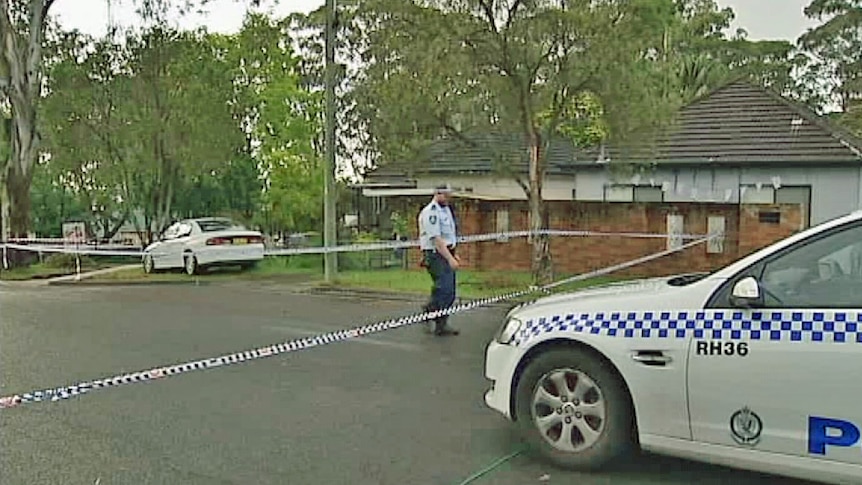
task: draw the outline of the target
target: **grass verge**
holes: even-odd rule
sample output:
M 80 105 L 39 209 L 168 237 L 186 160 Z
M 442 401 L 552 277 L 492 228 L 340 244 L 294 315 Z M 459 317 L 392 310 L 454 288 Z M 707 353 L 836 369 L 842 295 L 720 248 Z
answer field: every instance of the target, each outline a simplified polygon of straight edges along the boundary
M 200 275 L 201 280 L 223 281 L 228 280 L 279 280 L 314 279 L 319 271 L 290 264 L 287 258 L 266 258 L 258 264 L 255 268 L 243 271 L 233 267 L 215 268 Z M 93 282 L 119 283 L 128 282 L 134 283 L 155 282 L 177 282 L 190 281 L 191 277 L 183 273 L 179 270 L 170 272 L 161 272 L 147 275 L 140 267 L 91 276 L 87 281 Z
M 21 267 L 4 270 L 0 269 L 0 280 L 11 281 L 16 281 L 39 280 L 72 275 L 76 273 L 76 267 L 58 267 L 52 264 L 40 263 L 36 263 L 25 267 Z M 94 271 L 111 267 L 117 265 L 106 262 L 89 262 L 86 264 L 82 261 L 81 268 L 81 272 Z
M 387 292 L 414 295 L 427 295 L 431 288 L 431 281 L 427 272 L 415 269 L 406 270 L 397 268 L 385 269 L 354 269 L 349 266 L 338 273 L 335 282 L 331 285 L 322 283 L 322 260 L 298 257 L 271 257 L 263 260 L 256 268 L 244 271 L 233 268 L 215 269 L 200 276 L 200 281 L 256 280 L 317 282 L 321 288 L 338 288 Z M 531 275 L 527 272 L 515 272 L 463 270 L 458 272 L 458 296 L 467 299 L 478 299 L 521 290 L 531 286 Z M 147 274 L 139 267 L 92 276 L 86 281 L 121 284 L 126 283 L 152 283 L 194 281 L 180 271 Z M 622 280 L 611 275 L 577 282 L 560 287 L 555 291 L 569 291 Z M 559 280 L 573 275 L 559 275 Z
M 340 273 L 335 284 L 339 287 L 355 288 L 422 295 L 428 295 L 431 289 L 431 279 L 427 273 L 420 271 L 378 270 L 380 271 L 363 271 Z M 479 299 L 522 290 L 530 286 L 532 282 L 529 272 L 503 272 L 462 270 L 457 273 L 458 295 L 466 299 Z M 597 285 L 615 282 L 622 279 L 611 277 L 597 277 L 592 279 L 577 282 L 559 287 L 558 291 L 571 291 Z M 573 275 L 563 275 L 560 279 L 568 277 Z

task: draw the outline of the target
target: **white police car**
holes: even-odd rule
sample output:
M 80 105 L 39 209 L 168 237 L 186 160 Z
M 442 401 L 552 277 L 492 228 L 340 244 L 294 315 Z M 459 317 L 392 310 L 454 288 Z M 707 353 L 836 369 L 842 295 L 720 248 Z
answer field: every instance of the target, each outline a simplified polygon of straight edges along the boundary
M 862 484 L 862 219 L 862 211 L 805 230 L 713 273 L 643 280 L 543 298 L 512 310 L 486 351 L 485 376 L 493 382 L 485 397 L 486 404 L 515 422 L 535 450 L 558 465 L 574 469 L 597 469 L 637 446 L 647 451 L 827 483 Z

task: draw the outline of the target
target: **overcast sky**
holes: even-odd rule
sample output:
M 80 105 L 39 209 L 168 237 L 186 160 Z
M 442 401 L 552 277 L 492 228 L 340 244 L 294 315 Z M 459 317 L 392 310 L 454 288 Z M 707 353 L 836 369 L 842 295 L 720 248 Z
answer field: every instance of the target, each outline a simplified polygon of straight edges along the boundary
M 803 9 L 811 0 L 718 0 L 719 5 L 732 7 L 737 15 L 733 28 L 741 27 L 747 30 L 752 40 L 771 39 L 782 39 L 794 41 L 814 23 L 804 16 Z M 55 5 L 53 12 L 67 28 L 76 28 L 84 32 L 95 35 L 104 35 L 108 22 L 108 0 L 58 0 Z M 212 0 L 208 8 L 209 12 L 205 17 L 196 16 L 183 21 L 182 25 L 186 27 L 205 25 L 211 30 L 222 32 L 236 31 L 240 27 L 245 11 L 245 3 L 241 0 Z M 266 1 L 262 2 L 275 13 L 282 15 L 296 11 L 307 12 L 323 5 L 324 0 L 282 0 L 278 2 Z M 118 25 L 125 26 L 133 24 L 136 18 L 131 0 L 112 0 L 112 9 L 114 20 Z

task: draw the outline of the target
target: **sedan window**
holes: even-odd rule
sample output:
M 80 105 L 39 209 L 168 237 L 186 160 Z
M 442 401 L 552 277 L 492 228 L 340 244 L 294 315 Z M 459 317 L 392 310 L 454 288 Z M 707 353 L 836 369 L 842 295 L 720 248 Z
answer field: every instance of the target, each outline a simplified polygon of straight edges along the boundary
M 838 308 L 859 307 L 862 302 L 862 226 L 855 226 L 840 230 L 797 247 L 765 263 L 760 279 L 765 295 L 765 306 L 775 308 Z
M 177 237 L 185 237 L 190 235 L 192 231 L 192 226 L 188 223 L 181 223 L 177 232 Z
M 243 226 L 229 219 L 210 219 L 208 220 L 200 220 L 196 221 L 202 232 L 212 232 L 233 229 L 237 229 L 241 230 L 245 229 Z
M 180 225 L 179 223 L 175 223 L 168 227 L 162 234 L 161 239 L 165 240 L 169 240 L 177 238 L 179 233 Z

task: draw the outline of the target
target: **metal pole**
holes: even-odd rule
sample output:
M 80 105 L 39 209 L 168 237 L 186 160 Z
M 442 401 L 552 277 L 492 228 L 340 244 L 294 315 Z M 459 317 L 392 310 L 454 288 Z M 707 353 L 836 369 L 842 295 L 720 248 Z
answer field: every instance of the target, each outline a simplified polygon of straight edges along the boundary
M 330 247 L 335 245 L 336 233 L 336 210 L 335 203 L 336 193 L 334 184 L 336 160 L 335 153 L 335 34 L 336 5 L 334 0 L 326 0 L 325 52 L 325 102 L 326 106 L 325 131 L 325 152 L 326 150 L 324 201 L 324 247 Z M 332 282 L 337 271 L 337 254 L 326 252 L 324 256 L 324 270 L 326 283 Z

